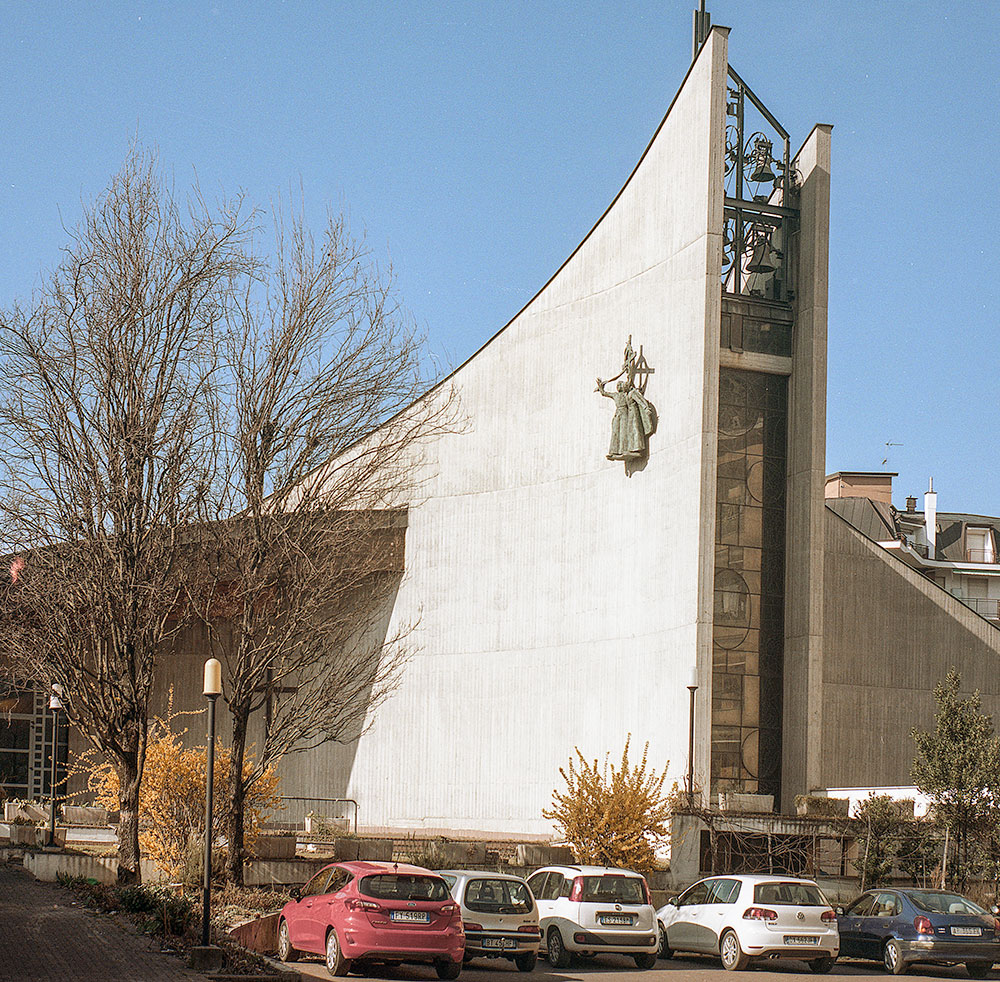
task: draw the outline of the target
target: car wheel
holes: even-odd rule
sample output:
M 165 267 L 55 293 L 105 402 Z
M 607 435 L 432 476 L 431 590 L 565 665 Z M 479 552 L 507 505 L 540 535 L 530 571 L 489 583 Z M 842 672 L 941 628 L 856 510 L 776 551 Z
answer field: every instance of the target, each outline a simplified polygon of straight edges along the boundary
M 723 967 L 728 971 L 742 971 L 749 965 L 749 958 L 742 950 L 736 932 L 727 929 L 720 940 L 720 951 Z
M 883 953 L 883 960 L 886 970 L 892 974 L 898 975 L 906 973 L 907 965 L 903 958 L 901 949 L 897 941 L 890 939 L 885 942 Z
M 350 960 L 344 956 L 335 929 L 331 927 L 328 932 L 326 940 L 326 967 L 331 976 L 345 976 L 349 974 L 351 965 Z
M 287 922 L 283 918 L 279 924 L 277 949 L 279 959 L 285 963 L 298 961 L 299 953 L 291 944 Z
M 972 962 L 966 963 L 966 970 L 970 977 L 978 979 L 985 978 L 992 967 L 992 963 L 988 961 L 982 961 L 978 962 Z
M 566 950 L 560 933 L 557 928 L 553 927 L 548 931 L 547 942 L 547 960 L 554 968 L 567 968 L 570 964 L 570 953 Z
M 537 963 L 537 952 L 530 952 L 517 955 L 513 959 L 518 970 L 522 972 L 529 972 L 533 971 Z
M 655 966 L 657 958 L 657 954 L 653 952 L 643 952 L 633 956 L 637 968 L 642 969 L 649 969 Z
M 462 963 L 450 961 L 439 961 L 435 963 L 435 968 L 439 979 L 446 980 L 454 980 L 458 978 L 462 969 Z
M 670 947 L 666 931 L 662 924 L 658 924 L 659 936 L 658 957 L 665 960 L 673 958 L 673 951 Z
M 819 974 L 825 974 L 831 971 L 835 961 L 831 956 L 812 960 L 809 963 L 810 970 L 814 973 Z

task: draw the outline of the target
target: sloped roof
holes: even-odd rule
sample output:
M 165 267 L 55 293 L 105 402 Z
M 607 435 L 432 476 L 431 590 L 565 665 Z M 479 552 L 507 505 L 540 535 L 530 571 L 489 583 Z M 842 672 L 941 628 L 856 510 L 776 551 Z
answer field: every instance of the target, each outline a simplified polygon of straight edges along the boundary
M 1000 518 L 968 513 L 959 513 L 937 512 L 936 517 L 937 530 L 935 547 L 936 559 L 959 563 L 964 563 L 967 559 L 965 552 L 966 544 L 963 534 L 966 528 L 993 528 L 995 541 L 1000 542 Z M 921 527 L 925 521 L 925 512 L 900 512 L 900 523 L 906 528 Z
M 891 505 L 862 497 L 826 498 L 826 506 L 837 514 L 865 536 L 875 542 L 897 539 L 899 535 Z

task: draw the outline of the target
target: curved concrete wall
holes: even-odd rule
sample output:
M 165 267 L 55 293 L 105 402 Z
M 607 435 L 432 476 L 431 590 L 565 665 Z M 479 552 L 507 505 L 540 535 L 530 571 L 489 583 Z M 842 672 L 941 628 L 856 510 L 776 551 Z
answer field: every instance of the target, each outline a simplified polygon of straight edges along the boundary
M 680 778 L 686 770 L 688 680 L 701 651 L 704 708 L 708 695 L 720 295 L 726 30 L 714 30 L 638 166 L 608 211 L 561 269 L 516 318 L 452 376 L 470 425 L 429 447 L 423 499 L 411 505 L 406 543 L 406 572 L 394 613 L 399 624 L 419 618 L 415 653 L 398 693 L 379 711 L 369 732 L 338 766 L 325 751 L 284 783 L 285 794 L 328 793 L 339 766 L 351 768 L 346 794 L 359 800 L 363 824 L 539 832 L 550 828 L 541 814 L 575 745 L 588 757 L 618 756 L 630 732 L 636 759 L 648 739 L 652 764 Z M 655 370 L 646 393 L 660 414 L 646 469 L 627 477 L 622 463 L 605 460 L 614 405 L 595 393 L 595 378 L 617 375 L 628 335 Z

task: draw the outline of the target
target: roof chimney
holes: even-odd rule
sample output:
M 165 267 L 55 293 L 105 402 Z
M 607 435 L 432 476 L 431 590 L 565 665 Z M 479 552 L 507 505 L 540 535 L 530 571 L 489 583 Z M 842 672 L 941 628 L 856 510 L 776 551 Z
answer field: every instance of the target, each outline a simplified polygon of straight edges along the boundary
M 933 488 L 933 480 L 931 476 L 928 491 L 924 495 L 925 528 L 928 547 L 928 559 L 936 559 L 936 502 L 937 496 Z
M 906 499 L 906 512 L 911 513 L 915 512 L 916 506 L 916 497 L 912 496 L 908 496 Z

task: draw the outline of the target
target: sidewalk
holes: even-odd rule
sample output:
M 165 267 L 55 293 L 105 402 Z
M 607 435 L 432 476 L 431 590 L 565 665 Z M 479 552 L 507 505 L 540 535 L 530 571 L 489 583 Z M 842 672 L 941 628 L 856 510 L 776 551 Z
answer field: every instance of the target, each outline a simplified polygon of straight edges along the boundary
M 186 968 L 181 960 L 172 955 L 160 953 L 158 941 L 134 934 L 112 917 L 94 915 L 74 903 L 70 893 L 54 885 L 37 882 L 27 872 L 0 864 L 0 981 L 9 982 L 51 982 L 62 979 L 78 982 L 205 982 L 205 976 Z

